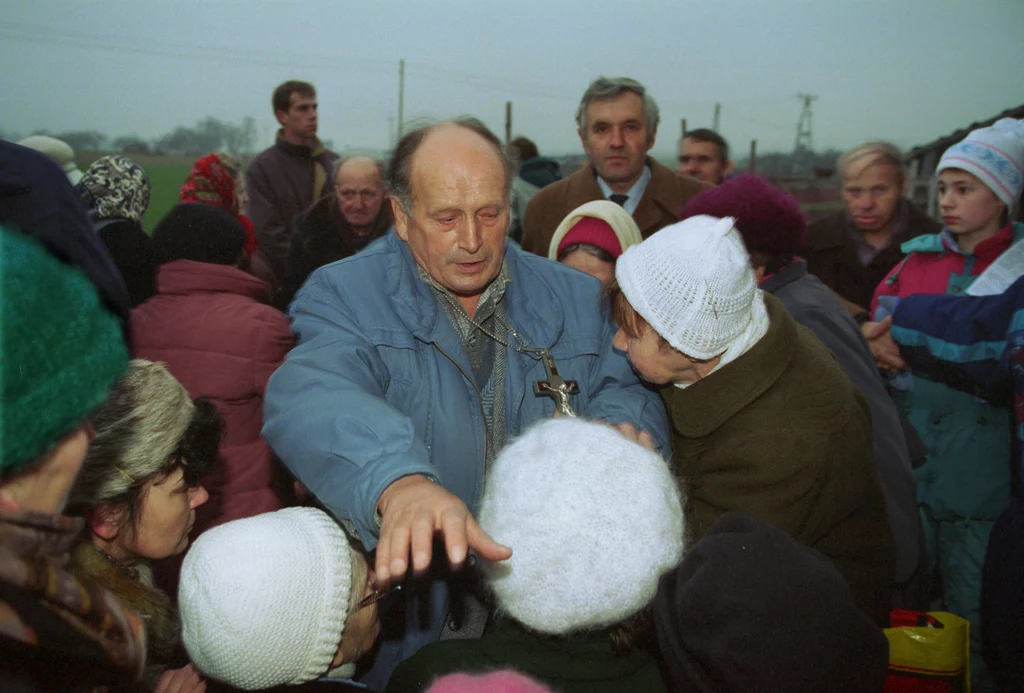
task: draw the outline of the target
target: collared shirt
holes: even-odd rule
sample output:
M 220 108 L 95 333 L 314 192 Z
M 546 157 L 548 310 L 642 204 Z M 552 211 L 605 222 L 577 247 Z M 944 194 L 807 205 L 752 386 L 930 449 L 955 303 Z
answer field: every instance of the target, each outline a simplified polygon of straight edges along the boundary
M 649 167 L 645 165 L 644 169 L 636 183 L 625 193 L 628 197 L 626 201 L 622 206 L 626 212 L 632 215 L 637 207 L 644 193 L 652 175 Z M 597 183 L 603 194 L 605 199 L 609 199 L 614 192 L 600 176 L 597 176 Z
M 505 384 L 507 364 L 507 352 L 503 344 L 484 333 L 480 327 L 504 339 L 508 338 L 506 329 L 508 322 L 503 300 L 506 289 L 511 280 L 506 260 L 502 266 L 498 276 L 487 286 L 481 295 L 472 320 L 461 305 L 452 297 L 451 292 L 436 281 L 421 267 L 417 265 L 418 278 L 430 286 L 436 294 L 442 311 L 448 318 L 466 347 L 473 373 L 474 384 L 480 395 L 488 436 L 485 464 L 489 466 L 498 451 L 504 447 L 506 435 L 505 400 Z

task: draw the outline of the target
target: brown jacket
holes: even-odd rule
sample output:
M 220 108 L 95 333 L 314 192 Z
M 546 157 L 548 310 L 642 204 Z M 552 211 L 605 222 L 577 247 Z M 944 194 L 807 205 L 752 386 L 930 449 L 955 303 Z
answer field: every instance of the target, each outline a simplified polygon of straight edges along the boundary
M 327 150 L 317 139 L 312 148 L 293 144 L 284 139 L 280 130 L 275 144 L 255 157 L 248 167 L 246 175 L 246 187 L 249 197 L 247 214 L 252 221 L 261 247 L 277 279 L 285 277 L 287 256 L 296 217 L 332 189 L 334 170 L 339 155 Z
M 604 199 L 593 166 L 589 164 L 570 176 L 543 188 L 534 195 L 527 206 L 523 222 L 522 248 L 546 258 L 551 240 L 557 227 L 568 214 L 581 205 L 590 201 Z M 676 212 L 689 200 L 710 185 L 692 178 L 678 174 L 648 157 L 646 163 L 651 169 L 651 179 L 633 215 L 643 238 L 677 221 Z
M 842 297 L 867 310 L 870 305 L 874 290 L 893 267 L 903 259 L 904 255 L 900 249 L 902 243 L 922 234 L 934 234 L 941 231 L 941 225 L 908 201 L 903 201 L 902 220 L 889 245 L 872 260 L 866 267 L 861 264 L 850 232 L 846 212 L 842 210 L 809 225 L 804 249 L 798 254 L 807 260 L 808 271 Z
M 778 299 L 765 295 L 771 324 L 766 335 L 742 356 L 715 373 L 683 390 L 670 385 L 660 389 L 672 427 L 673 465 L 687 487 L 687 526 L 694 542 L 704 535 L 724 513 L 734 509 L 750 513 L 787 531 L 796 540 L 825 554 L 848 579 L 857 604 L 881 625 L 887 621 L 894 570 L 894 546 L 873 455 L 870 413 L 864 397 L 845 375 L 829 351 L 810 331 L 796 323 Z

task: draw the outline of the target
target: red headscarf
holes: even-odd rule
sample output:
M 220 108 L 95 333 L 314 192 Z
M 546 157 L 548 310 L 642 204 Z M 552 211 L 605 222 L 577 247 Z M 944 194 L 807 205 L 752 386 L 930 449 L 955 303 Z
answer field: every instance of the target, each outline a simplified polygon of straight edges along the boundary
M 233 176 L 227 171 L 216 154 L 209 154 L 196 161 L 179 193 L 181 202 L 207 204 L 223 208 L 236 216 L 246 230 L 245 253 L 250 257 L 258 245 L 251 220 L 236 208 L 235 183 Z

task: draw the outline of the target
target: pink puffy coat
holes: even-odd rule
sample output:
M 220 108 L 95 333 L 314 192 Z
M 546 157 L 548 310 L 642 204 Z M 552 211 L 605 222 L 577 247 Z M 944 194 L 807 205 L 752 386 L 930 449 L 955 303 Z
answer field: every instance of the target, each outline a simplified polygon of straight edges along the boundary
M 260 434 L 263 421 L 263 398 L 267 382 L 294 343 L 287 316 L 268 305 L 270 285 L 233 266 L 182 260 L 160 265 L 157 276 L 157 294 L 131 311 L 130 338 L 134 357 L 163 362 L 193 397 L 206 397 L 214 403 L 225 421 L 220 447 L 220 470 L 203 481 L 211 499 L 198 509 L 192 537 L 211 527 L 231 520 L 280 509 L 292 503 L 290 481 Z

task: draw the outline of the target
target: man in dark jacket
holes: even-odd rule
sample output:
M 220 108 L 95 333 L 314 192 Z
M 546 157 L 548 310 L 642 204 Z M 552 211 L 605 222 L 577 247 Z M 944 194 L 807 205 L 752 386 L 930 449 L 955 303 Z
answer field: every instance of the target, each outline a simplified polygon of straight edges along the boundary
M 634 218 L 644 238 L 677 220 L 674 212 L 708 184 L 676 173 L 646 155 L 655 143 L 659 116 L 657 104 L 640 83 L 628 78 L 600 78 L 592 82 L 584 94 L 576 114 L 579 136 L 589 160 L 588 165 L 566 178 L 542 189 L 534 195 L 526 209 L 523 224 L 522 248 L 546 257 L 555 229 L 570 211 L 591 200 L 609 199 L 623 206 Z
M 331 178 L 337 155 L 325 149 L 316 136 L 318 124 L 316 93 L 312 84 L 298 81 L 288 81 L 276 87 L 272 99 L 274 114 L 281 126 L 274 145 L 260 153 L 251 163 L 246 174 L 246 187 L 249 197 L 247 214 L 254 224 L 257 237 L 276 275 L 283 278 L 294 218 L 331 189 Z
M 837 165 L 840 172 L 845 209 L 809 225 L 806 242 L 800 253 L 807 261 L 807 269 L 838 294 L 847 310 L 860 322 L 866 322 L 873 292 L 879 283 L 904 256 L 900 248 L 902 243 L 919 235 L 939 233 L 941 225 L 903 197 L 906 185 L 900 150 L 887 142 L 868 142 L 841 155 Z
M 749 253 L 760 289 L 778 298 L 797 322 L 811 330 L 833 353 L 848 377 L 863 393 L 871 410 L 874 455 L 897 550 L 895 581 L 900 584 L 908 583 L 919 563 L 920 542 L 915 480 L 910 455 L 898 411 L 887 391 L 866 341 L 857 325 L 831 291 L 818 279 L 807 272 L 806 261 L 793 257 L 803 242 L 806 230 L 806 218 L 797 201 L 758 176 L 745 174 L 697 196 L 680 211 L 681 220 L 702 214 L 718 217 L 732 217 Z
M 386 205 L 386 193 L 382 170 L 383 164 L 367 157 L 357 156 L 341 160 L 336 168 L 334 192 L 321 198 L 304 213 L 289 250 L 287 269 L 276 303 L 284 310 L 312 271 L 324 265 L 353 255 L 384 234 L 392 224 L 390 205 Z

